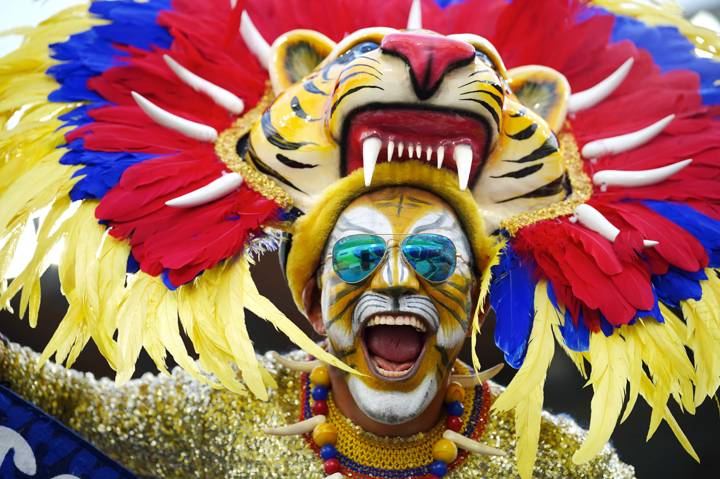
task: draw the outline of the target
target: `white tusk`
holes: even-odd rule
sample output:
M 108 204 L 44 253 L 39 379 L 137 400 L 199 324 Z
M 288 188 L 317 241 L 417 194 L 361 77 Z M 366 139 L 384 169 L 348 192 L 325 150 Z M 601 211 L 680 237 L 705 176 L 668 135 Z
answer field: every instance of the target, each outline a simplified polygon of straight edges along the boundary
M 250 50 L 257 58 L 262 66 L 268 71 L 269 67 L 271 53 L 271 48 L 267 41 L 263 37 L 254 24 L 246 11 L 243 11 L 241 17 L 241 22 L 240 29 L 241 35 L 245 43 Z
M 333 474 L 325 477 L 324 479 L 344 479 L 344 477 L 341 473 L 337 472 Z
M 167 206 L 179 208 L 190 208 L 203 205 L 211 202 L 223 197 L 239 188 L 242 185 L 243 179 L 241 175 L 235 172 L 231 172 L 220 177 L 206 185 L 181 196 L 169 200 L 165 203 Z
M 367 137 L 363 142 L 363 163 L 365 186 L 370 186 L 372 179 L 375 167 L 382 145 L 382 143 L 380 139 L 376 137 Z
M 476 374 L 460 375 L 451 375 L 450 380 L 452 382 L 456 382 L 465 388 L 475 387 L 494 377 L 503 369 L 504 363 L 500 363 L 484 371 L 482 371 Z
M 650 141 L 655 137 L 662 132 L 665 127 L 674 119 L 675 115 L 672 114 L 640 130 L 626 134 L 593 141 L 586 144 L 582 149 L 582 156 L 585 158 L 597 158 L 602 156 L 616 154 L 631 150 L 641 146 Z
M 494 456 L 505 456 L 506 452 L 500 449 L 485 445 L 471 439 L 463 435 L 447 429 L 443 434 L 443 438 L 450 440 L 459 447 L 469 452 L 485 455 Z
M 404 143 L 402 142 L 398 142 L 398 158 L 400 158 L 403 156 L 404 148 Z
M 437 150 L 437 168 L 441 168 L 443 163 L 444 158 L 445 148 L 444 146 L 440 146 Z
M 432 155 L 432 147 L 428 146 L 426 148 L 426 160 L 428 163 L 431 159 Z
M 596 209 L 588 204 L 581 204 L 575 208 L 575 216 L 580 223 L 589 229 L 598 233 L 609 241 L 614 242 L 619 233 L 619 229 L 615 226 Z M 644 240 L 644 246 L 649 247 L 656 246 L 659 242 L 651 240 Z
M 615 91 L 616 88 L 623 82 L 630 70 L 634 62 L 634 58 L 628 58 L 619 68 L 606 78 L 592 87 L 588 89 L 571 95 L 568 101 L 568 112 L 573 113 L 593 107 L 602 101 Z
M 654 169 L 630 171 L 620 170 L 605 170 L 597 172 L 593 176 L 593 183 L 602 187 L 603 192 L 609 186 L 638 187 L 652 185 L 663 181 L 687 167 L 692 161 L 692 159 L 686 159 L 675 163 Z
M 213 143 L 217 138 L 218 134 L 216 130 L 210 126 L 182 118 L 167 111 L 159 107 L 133 90 L 131 93 L 135 101 L 142 110 L 154 121 L 162 126 L 176 131 L 188 137 L 201 141 Z
M 311 418 L 287 426 L 283 426 L 272 428 L 268 428 L 262 429 L 266 434 L 280 436 L 284 436 L 299 435 L 312 432 L 316 426 L 325 422 L 327 418 L 323 415 L 318 415 Z
M 417 159 L 420 160 L 421 158 L 422 148 L 420 144 L 418 142 L 415 147 L 415 151 Z
M 311 372 L 314 368 L 323 364 L 320 360 L 304 361 L 298 361 L 290 359 L 274 351 L 271 354 L 277 362 L 291 370 L 303 372 Z
M 232 113 L 238 115 L 242 113 L 244 109 L 244 101 L 229 91 L 214 84 L 195 74 L 180 64 L 168 55 L 163 55 L 164 60 L 168 66 L 182 81 L 193 89 L 208 96 L 217 104 Z
M 471 146 L 463 144 L 460 144 L 455 146 L 453 153 L 454 159 L 456 164 L 459 181 L 459 186 L 460 190 L 465 190 L 468 185 L 472 162 L 472 155 L 473 155 Z
M 417 30 L 422 29 L 422 11 L 421 0 L 413 0 L 410 10 L 408 18 L 407 27 L 408 30 Z
M 394 150 L 394 143 L 393 141 L 389 141 L 388 143 L 387 150 L 387 161 L 390 162 L 392 161 Z

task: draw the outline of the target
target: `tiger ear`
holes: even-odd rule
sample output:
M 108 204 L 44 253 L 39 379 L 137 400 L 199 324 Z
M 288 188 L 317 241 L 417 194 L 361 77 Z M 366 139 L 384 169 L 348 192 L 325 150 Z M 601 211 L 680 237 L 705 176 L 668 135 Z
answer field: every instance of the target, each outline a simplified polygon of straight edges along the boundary
M 508 70 L 509 84 L 511 89 L 521 103 L 532 110 L 543 118 L 555 133 L 561 130 L 566 116 L 568 99 L 570 94 L 570 86 L 564 75 L 554 69 L 538 65 L 529 65 Z
M 328 56 L 335 46 L 335 43 L 323 34 L 310 30 L 299 29 L 288 32 L 277 38 L 272 46 L 269 73 L 273 89 L 276 95 L 296 83 L 309 74 Z

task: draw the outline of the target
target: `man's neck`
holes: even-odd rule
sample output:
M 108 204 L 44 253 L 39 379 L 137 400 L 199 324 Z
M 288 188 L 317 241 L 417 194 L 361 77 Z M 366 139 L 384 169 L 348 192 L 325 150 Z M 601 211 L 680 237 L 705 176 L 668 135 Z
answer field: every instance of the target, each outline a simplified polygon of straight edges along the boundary
M 440 419 L 447 385 L 443 385 L 427 408 L 417 417 L 401 424 L 391 425 L 378 422 L 369 417 L 358 407 L 349 390 L 343 373 L 330 366 L 330 376 L 333 399 L 339 410 L 354 423 L 366 431 L 381 436 L 408 436 L 432 429 Z

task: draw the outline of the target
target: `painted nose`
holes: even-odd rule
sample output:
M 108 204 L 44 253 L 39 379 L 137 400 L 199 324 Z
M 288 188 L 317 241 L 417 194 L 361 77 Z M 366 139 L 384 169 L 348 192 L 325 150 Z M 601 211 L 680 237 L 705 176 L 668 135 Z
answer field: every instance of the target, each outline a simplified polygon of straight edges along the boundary
M 399 248 L 391 248 L 386 258 L 385 262 L 375 273 L 369 288 L 378 291 L 383 291 L 389 294 L 396 293 L 400 294 L 409 292 L 414 294 L 421 288 L 415 272 L 403 259 Z
M 393 33 L 385 36 L 381 44 L 381 48 L 384 53 L 397 56 L 403 59 L 409 67 L 414 89 L 419 99 L 424 100 L 430 98 L 436 91 L 444 75 L 452 69 L 469 64 L 474 58 L 476 50 L 468 43 L 439 36 L 413 33 Z

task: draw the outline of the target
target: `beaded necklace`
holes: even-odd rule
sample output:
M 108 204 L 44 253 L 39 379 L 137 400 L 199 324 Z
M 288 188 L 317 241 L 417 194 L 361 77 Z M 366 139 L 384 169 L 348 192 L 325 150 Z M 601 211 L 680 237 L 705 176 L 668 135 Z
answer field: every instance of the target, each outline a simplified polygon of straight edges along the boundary
M 488 383 L 472 388 L 463 388 L 459 383 L 451 383 L 446 394 L 445 403 L 445 418 L 429 431 L 408 437 L 381 437 L 365 431 L 345 417 L 333 402 L 329 388 L 329 376 L 326 366 L 318 366 L 310 373 L 301 373 L 301 403 L 300 420 L 306 420 L 318 415 L 324 415 L 328 419 L 304 437 L 309 446 L 323 461 L 324 472 L 328 475 L 339 473 L 346 477 L 361 479 L 434 479 L 441 478 L 461 464 L 469 454 L 463 450 L 459 451 L 453 442 L 442 437 L 446 430 L 454 431 L 475 440 L 481 436 L 486 425 L 490 401 Z M 466 374 L 467 368 L 458 361 L 455 368 Z

